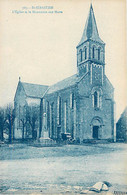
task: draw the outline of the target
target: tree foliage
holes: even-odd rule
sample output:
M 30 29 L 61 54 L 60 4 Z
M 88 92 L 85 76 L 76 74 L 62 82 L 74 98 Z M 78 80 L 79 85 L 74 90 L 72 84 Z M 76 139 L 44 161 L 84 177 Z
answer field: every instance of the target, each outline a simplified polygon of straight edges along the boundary
M 31 105 L 32 106 L 24 105 L 26 106 L 22 107 L 20 115 L 20 119 L 19 119 L 21 123 L 22 131 L 22 140 L 26 139 L 25 138 L 25 132 L 26 134 L 26 135 L 30 133 L 32 135 L 32 139 L 36 139 L 37 135 L 37 129 L 39 125 L 39 106 Z M 7 132 L 7 133 L 9 137 L 9 143 L 11 143 L 13 138 L 13 128 L 14 122 L 16 115 L 15 111 L 12 105 L 10 104 L 5 108 L 0 108 L 0 140 L 2 140 L 3 142 L 4 138 L 3 133 L 6 128 Z M 29 126 L 29 128 L 26 127 Z
M 4 136 L 3 135 L 6 121 L 6 117 L 5 110 L 4 108 L 0 108 L 0 140 L 3 141 L 4 140 Z
M 26 137 L 27 138 L 27 135 L 29 138 L 29 135 L 32 135 L 32 139 L 36 139 L 37 135 L 37 131 L 39 119 L 39 107 L 34 105 L 28 106 L 29 105 L 24 105 L 20 111 L 21 111 L 20 114 L 20 119 L 19 119 L 21 123 L 22 133 L 22 139 L 23 141 Z M 26 136 L 25 135 L 26 133 Z
M 15 112 L 12 105 L 11 104 L 7 106 L 6 111 L 6 124 L 9 131 L 9 142 L 11 143 L 12 142 L 13 134 L 13 126 L 15 118 Z
M 39 117 L 39 107 L 37 106 L 28 106 L 27 109 L 27 119 L 31 127 L 32 133 L 32 138 L 35 139 L 36 139 L 37 135 L 36 127 L 38 127 Z
M 20 115 L 20 120 L 22 124 L 22 140 L 24 140 L 25 136 L 25 128 L 28 122 L 28 115 L 27 108 L 25 105 L 22 109 L 22 111 Z

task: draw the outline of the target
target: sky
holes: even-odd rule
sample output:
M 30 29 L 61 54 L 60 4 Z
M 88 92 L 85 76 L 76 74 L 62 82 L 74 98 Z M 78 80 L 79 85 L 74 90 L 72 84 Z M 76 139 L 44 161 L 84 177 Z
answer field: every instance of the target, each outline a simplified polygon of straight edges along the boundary
M 42 0 L 44 1 L 34 0 L 29 1 L 23 0 L 0 0 L 0 76 L 0 106 L 6 105 L 8 103 L 13 101 L 20 75 L 21 81 L 31 83 L 50 85 L 74 74 L 77 72 L 77 61 L 76 48 L 81 38 L 90 7 L 91 0 L 67 0 L 69 1 L 61 0 Z M 93 0 L 92 3 L 95 16 L 100 37 L 106 44 L 106 74 L 113 85 L 115 89 L 116 115 L 116 121 L 124 109 L 126 105 L 127 94 L 126 83 L 127 67 L 126 69 L 125 33 L 125 0 Z M 50 6 L 47 10 L 44 6 Z M 36 6 L 41 6 L 40 10 Z M 41 10 L 42 13 L 36 13 Z

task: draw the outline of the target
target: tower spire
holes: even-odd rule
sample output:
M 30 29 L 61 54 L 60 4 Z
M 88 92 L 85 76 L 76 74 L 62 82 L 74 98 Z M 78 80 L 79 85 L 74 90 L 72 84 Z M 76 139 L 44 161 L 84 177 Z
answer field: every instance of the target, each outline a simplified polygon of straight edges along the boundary
M 80 45 L 87 40 L 90 39 L 94 41 L 96 41 L 104 44 L 104 42 L 100 39 L 97 27 L 95 18 L 92 4 L 92 0 L 91 3 L 90 8 L 87 20 L 85 26 L 82 37 L 78 45 L 78 46 Z
M 91 72 L 92 68 L 91 70 L 92 64 L 95 63 L 102 69 L 103 69 L 103 73 L 104 75 L 104 70 L 103 65 L 105 65 L 105 44 L 101 39 L 99 36 L 93 9 L 92 5 L 92 1 L 91 3 L 89 13 L 87 19 L 83 33 L 82 37 L 77 47 L 77 64 L 78 74 L 81 76 L 88 71 Z

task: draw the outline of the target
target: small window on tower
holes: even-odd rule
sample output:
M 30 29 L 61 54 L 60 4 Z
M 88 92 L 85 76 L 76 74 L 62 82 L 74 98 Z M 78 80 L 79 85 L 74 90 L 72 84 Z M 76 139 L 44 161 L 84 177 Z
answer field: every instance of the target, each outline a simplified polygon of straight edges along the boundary
M 87 58 L 87 47 L 84 48 L 85 54 L 85 61 Z
M 92 58 L 95 58 L 95 46 L 93 46 L 92 51 Z
M 100 48 L 98 48 L 98 60 L 100 60 Z
M 82 49 L 80 49 L 79 52 L 79 60 L 81 63 L 82 59 Z

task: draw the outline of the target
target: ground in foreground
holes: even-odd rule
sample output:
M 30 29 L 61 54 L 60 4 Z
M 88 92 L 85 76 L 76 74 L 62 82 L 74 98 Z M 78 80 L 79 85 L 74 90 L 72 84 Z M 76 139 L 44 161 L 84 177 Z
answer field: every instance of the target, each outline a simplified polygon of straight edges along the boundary
M 30 194 L 34 193 L 45 194 L 45 193 L 52 194 L 75 193 L 79 194 L 88 187 L 94 184 L 99 181 L 109 181 L 112 185 L 109 191 L 118 191 L 127 192 L 127 173 L 126 169 L 127 159 L 125 159 L 127 155 L 127 145 L 122 143 L 121 144 L 115 143 L 109 144 L 96 144 L 74 145 L 67 145 L 60 147 L 34 147 L 20 144 L 8 145 L 1 147 L 0 152 L 0 156 L 1 160 L 0 165 L 0 173 L 1 185 L 0 189 L 2 194 Z

